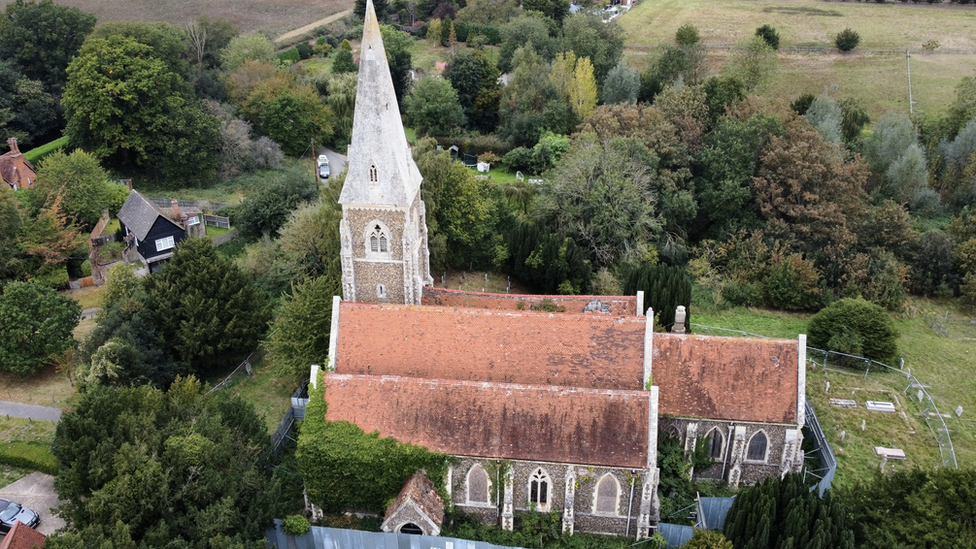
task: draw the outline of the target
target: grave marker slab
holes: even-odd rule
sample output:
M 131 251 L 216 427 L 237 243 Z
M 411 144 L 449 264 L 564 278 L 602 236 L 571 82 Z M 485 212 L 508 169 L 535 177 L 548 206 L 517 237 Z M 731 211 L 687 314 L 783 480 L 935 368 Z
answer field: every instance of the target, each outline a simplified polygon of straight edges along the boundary
M 846 399 L 830 398 L 830 404 L 832 407 L 847 408 L 857 408 L 857 404 L 855 400 Z
M 884 412 L 891 413 L 895 413 L 896 409 L 893 403 L 889 402 L 879 401 L 866 401 L 866 406 L 869 411 Z

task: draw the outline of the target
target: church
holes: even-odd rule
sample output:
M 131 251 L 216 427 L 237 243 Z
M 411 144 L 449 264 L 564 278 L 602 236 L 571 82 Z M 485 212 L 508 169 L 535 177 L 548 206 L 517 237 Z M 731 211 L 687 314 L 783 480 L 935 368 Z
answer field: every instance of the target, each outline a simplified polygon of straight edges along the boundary
M 724 480 L 733 486 L 800 469 L 805 385 L 805 336 L 790 340 L 713 337 L 653 331 L 653 312 L 645 308 L 642 296 L 544 296 L 473 293 L 434 288 L 430 274 L 425 211 L 420 191 L 422 178 L 405 137 L 372 0 L 367 2 L 348 174 L 339 199 L 343 213 L 340 229 L 343 298 L 334 297 L 329 362 L 322 375 L 313 367 L 311 384 L 324 383 L 328 421 L 350 421 L 363 429 L 453 456 L 446 487 L 454 507 L 510 530 L 519 512 L 557 512 L 564 532 L 604 533 L 645 539 L 653 535 L 659 519 L 657 447 L 659 435 L 678 438 L 689 452 L 703 440 L 713 461 L 707 469 L 693 472 L 697 478 Z M 383 525 L 393 531 L 413 531 L 419 525 L 388 519 Z M 540 311 L 542 299 L 552 300 L 562 312 Z

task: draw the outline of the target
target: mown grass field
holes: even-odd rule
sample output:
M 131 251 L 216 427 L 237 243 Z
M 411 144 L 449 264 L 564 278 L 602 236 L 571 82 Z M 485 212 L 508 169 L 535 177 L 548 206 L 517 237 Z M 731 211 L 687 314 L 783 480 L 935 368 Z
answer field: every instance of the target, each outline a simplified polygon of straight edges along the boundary
M 682 25 L 691 24 L 697 27 L 706 46 L 711 46 L 706 61 L 711 73 L 717 73 L 728 59 L 729 51 L 713 47 L 727 47 L 750 37 L 758 26 L 768 23 L 777 29 L 781 37 L 780 71 L 768 91 L 773 96 L 791 100 L 803 93 L 819 94 L 828 89 L 834 97 L 854 97 L 862 100 L 874 119 L 889 110 L 908 110 L 907 66 L 904 50 L 912 51 L 912 86 L 916 109 L 933 114 L 941 113 L 954 96 L 954 89 L 961 77 L 973 75 L 976 68 L 976 7 L 835 2 L 808 0 L 735 0 L 719 2 L 715 0 L 647 0 L 616 20 L 625 30 L 625 54 L 631 66 L 644 70 L 649 58 L 661 44 L 673 44 L 675 31 Z M 852 54 L 841 54 L 835 50 L 822 53 L 791 53 L 785 50 L 792 46 L 814 46 L 832 48 L 835 34 L 849 26 L 861 35 L 861 45 Z M 941 45 L 932 53 L 924 52 L 921 46 L 932 39 Z
M 173 2 L 134 0 L 58 0 L 58 4 L 68 5 L 95 14 L 99 23 L 110 21 L 160 21 L 182 26 L 203 15 L 230 20 L 244 33 L 261 31 L 273 36 L 298 28 L 333 14 L 353 7 L 353 0 L 189 0 L 182 2 Z M 1 8 L 14 0 L 0 0 Z
M 903 373 L 874 369 L 865 377 L 862 370 L 827 371 L 812 365 L 807 366 L 807 397 L 812 402 L 827 436 L 838 457 L 839 466 L 834 485 L 847 486 L 856 480 L 869 478 L 880 465 L 880 459 L 873 453 L 876 446 L 900 448 L 906 451 L 906 462 L 889 461 L 889 468 L 919 467 L 928 468 L 941 466 L 942 460 L 934 435 L 922 417 L 923 410 L 906 393 L 909 381 Z M 894 316 L 899 333 L 899 350 L 905 361 L 904 367 L 926 385 L 949 429 L 959 467 L 976 467 L 976 379 L 971 375 L 976 367 L 976 320 L 959 313 L 952 305 L 929 300 L 911 299 L 904 312 Z M 805 331 L 810 315 L 740 308 L 711 313 L 693 313 L 693 323 L 775 337 L 793 338 Z M 894 402 L 897 413 L 869 412 L 864 405 L 867 400 Z M 829 398 L 853 399 L 859 404 L 856 409 L 833 408 L 829 404 Z M 957 417 L 954 411 L 958 405 L 963 407 L 962 415 Z

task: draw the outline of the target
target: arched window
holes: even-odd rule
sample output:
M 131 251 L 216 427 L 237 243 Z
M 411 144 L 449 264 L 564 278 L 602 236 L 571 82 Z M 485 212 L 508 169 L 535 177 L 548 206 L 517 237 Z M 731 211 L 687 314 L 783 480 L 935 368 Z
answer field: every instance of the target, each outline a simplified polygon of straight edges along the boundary
M 619 484 L 614 476 L 608 473 L 597 484 L 594 496 L 595 497 L 594 512 L 597 514 L 617 515 L 620 489 Z
M 374 164 L 370 166 L 369 174 L 369 178 L 371 183 L 376 183 L 378 180 L 377 168 L 376 168 L 375 164 Z
M 721 459 L 723 455 L 724 445 L 724 438 L 720 430 L 714 427 L 705 438 L 708 442 L 709 456 L 714 459 Z
M 747 460 L 754 461 L 766 461 L 767 442 L 768 442 L 766 435 L 761 430 L 760 432 L 755 433 L 749 443 L 747 451 Z
M 391 251 L 390 233 L 384 224 L 377 220 L 374 220 L 366 226 L 367 229 L 365 234 L 366 244 L 367 257 L 388 258 Z
M 549 499 L 552 484 L 549 476 L 541 467 L 532 473 L 529 478 L 529 504 L 534 506 L 537 511 L 548 511 Z
M 490 504 L 489 493 L 489 479 L 485 470 L 479 465 L 475 465 L 469 470 L 467 478 L 467 502 L 475 504 Z
M 423 533 L 422 529 L 414 523 L 406 523 L 400 527 L 399 532 L 405 534 L 422 535 Z

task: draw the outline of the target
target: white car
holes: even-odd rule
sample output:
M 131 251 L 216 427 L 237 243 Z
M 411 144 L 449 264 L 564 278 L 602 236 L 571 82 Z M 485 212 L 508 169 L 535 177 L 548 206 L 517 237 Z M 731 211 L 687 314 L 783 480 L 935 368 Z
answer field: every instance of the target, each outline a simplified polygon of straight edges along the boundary
M 329 161 L 326 155 L 323 154 L 318 156 L 317 163 L 317 170 L 318 174 L 321 179 L 328 179 L 331 173 Z

